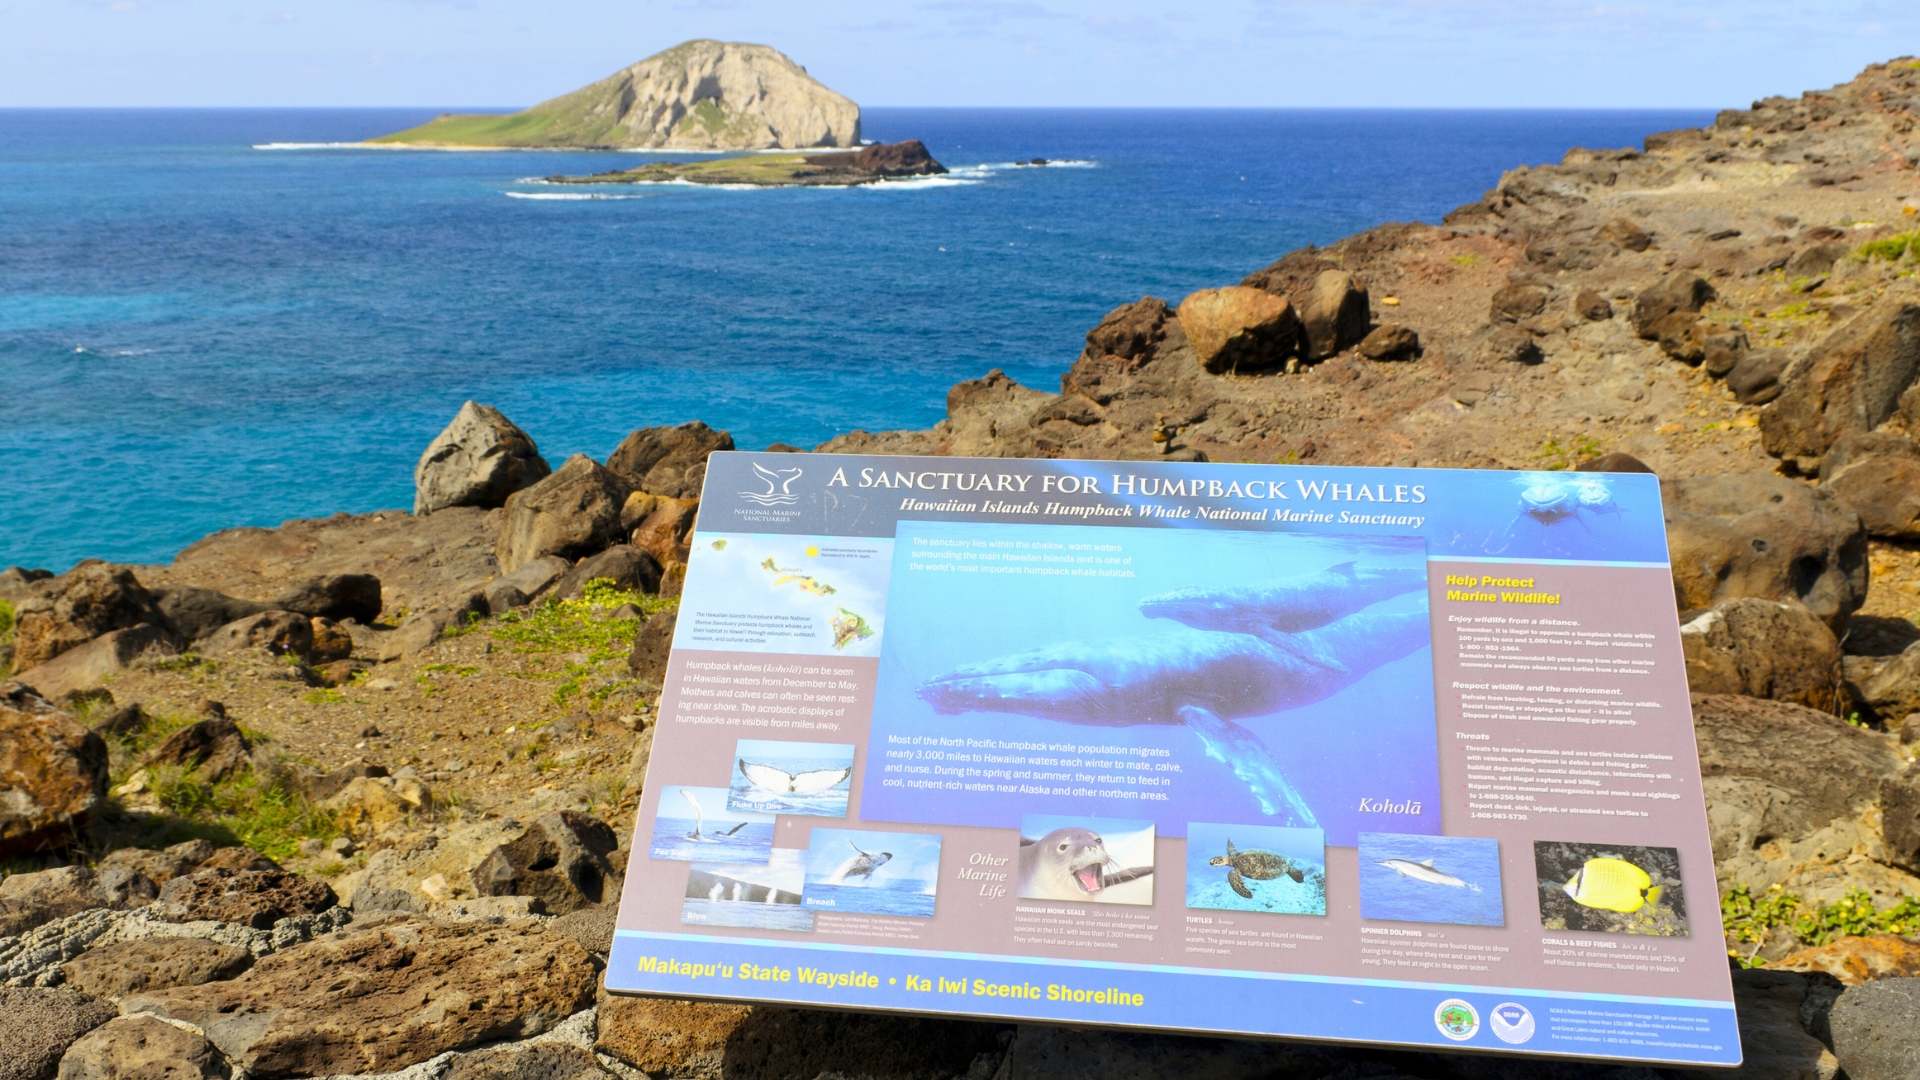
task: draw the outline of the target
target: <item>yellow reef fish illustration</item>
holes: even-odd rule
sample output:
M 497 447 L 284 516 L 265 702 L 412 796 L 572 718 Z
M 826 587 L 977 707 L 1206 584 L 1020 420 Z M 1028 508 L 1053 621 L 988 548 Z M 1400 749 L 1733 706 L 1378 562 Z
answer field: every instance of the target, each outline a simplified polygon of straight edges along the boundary
M 1632 863 L 1618 858 L 1601 856 L 1589 859 L 1562 888 L 1577 903 L 1587 907 L 1624 913 L 1634 913 L 1649 902 L 1657 903 L 1663 891 L 1662 887 L 1654 886 L 1649 873 Z

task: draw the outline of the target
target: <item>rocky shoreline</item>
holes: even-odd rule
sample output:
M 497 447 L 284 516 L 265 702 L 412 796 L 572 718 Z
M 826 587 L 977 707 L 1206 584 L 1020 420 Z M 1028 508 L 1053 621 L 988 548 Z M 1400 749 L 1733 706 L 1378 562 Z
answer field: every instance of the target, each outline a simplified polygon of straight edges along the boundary
M 545 183 L 575 185 L 657 183 L 685 182 L 704 185 L 791 186 L 855 186 L 916 177 L 946 174 L 948 170 L 930 154 L 919 140 L 907 140 L 897 143 L 868 145 L 854 152 L 823 154 L 762 154 L 711 161 L 651 163 L 636 169 L 616 170 L 583 176 L 553 175 L 545 178 Z
M 163 565 L 0 571 L 0 768 L 9 791 L 0 809 L 0 1005 L 23 1032 L 0 1077 L 716 1077 L 1063 1078 L 1095 1075 L 1350 1078 L 1652 1077 L 1681 1072 L 611 997 L 598 992 L 706 457 L 733 440 L 699 422 L 635 431 L 603 463 L 578 455 L 554 468 L 504 415 L 470 402 L 421 455 L 414 508 L 215 532 Z M 925 431 L 851 432 L 812 451 L 1413 465 L 1521 469 L 1652 469 L 1662 482 L 1688 669 L 1749 1077 L 1913 1077 L 1920 989 L 1920 530 L 1920 61 L 1877 64 L 1847 85 L 1724 113 L 1711 128 L 1650 135 L 1643 150 L 1574 150 L 1558 165 L 1518 170 L 1439 225 L 1397 224 L 1288 254 L 1235 285 L 1122 305 L 1092 330 L 1057 393 L 1020 386 L 998 371 L 952 388 L 944 421 Z

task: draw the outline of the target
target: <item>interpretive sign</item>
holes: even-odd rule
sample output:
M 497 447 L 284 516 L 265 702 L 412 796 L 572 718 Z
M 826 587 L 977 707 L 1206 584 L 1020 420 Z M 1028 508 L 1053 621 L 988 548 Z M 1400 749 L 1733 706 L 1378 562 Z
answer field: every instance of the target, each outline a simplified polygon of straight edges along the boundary
M 615 991 L 1180 1030 L 1701 1064 L 1741 1060 L 1657 484 L 1651 475 L 726 453 L 709 459 L 606 984 Z

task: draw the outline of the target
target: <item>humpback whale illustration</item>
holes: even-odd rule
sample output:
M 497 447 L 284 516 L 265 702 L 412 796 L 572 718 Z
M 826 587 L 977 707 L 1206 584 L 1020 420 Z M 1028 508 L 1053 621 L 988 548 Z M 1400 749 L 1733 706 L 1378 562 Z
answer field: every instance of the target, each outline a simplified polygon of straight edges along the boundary
M 1304 706 L 1328 698 L 1380 666 L 1409 655 L 1428 643 L 1428 613 L 1421 612 L 1353 614 L 1315 630 L 1285 636 L 1282 643 L 1249 634 L 1179 628 L 1155 635 L 1101 642 L 1069 642 L 951 669 L 927 680 L 916 691 L 937 713 L 1000 712 L 1091 726 L 1185 725 L 1199 737 L 1208 755 L 1230 767 L 1249 787 L 1268 816 L 1285 812 L 1301 827 L 1318 827 L 1316 817 L 1256 735 L 1232 721 Z
M 1148 597 L 1138 603 L 1144 617 L 1170 619 L 1196 629 L 1254 634 L 1279 643 L 1274 632 L 1285 636 L 1324 626 L 1391 597 L 1427 588 L 1425 567 L 1360 568 L 1352 560 L 1317 572 L 1266 583 L 1224 588 L 1188 588 Z
M 685 835 L 686 839 L 696 842 L 713 843 L 723 842 L 718 837 L 734 836 L 749 823 L 745 821 L 741 821 L 729 829 L 718 832 L 716 836 L 709 836 L 704 833 L 704 817 L 702 807 L 693 793 L 686 789 L 680 789 L 680 793 L 694 811 L 696 824 L 693 830 Z
M 875 853 L 869 853 L 859 848 L 849 839 L 849 843 L 857 854 L 843 862 L 827 879 L 826 883 L 836 885 L 848 884 L 851 878 L 864 878 L 867 885 L 871 883 L 873 873 L 892 858 L 892 853 L 883 851 Z
M 802 474 L 802 468 L 770 469 L 753 462 L 752 467 L 755 476 L 767 489 L 763 492 L 743 492 L 737 493 L 743 498 L 764 506 L 790 504 L 798 501 L 799 496 L 791 492 L 790 484 Z

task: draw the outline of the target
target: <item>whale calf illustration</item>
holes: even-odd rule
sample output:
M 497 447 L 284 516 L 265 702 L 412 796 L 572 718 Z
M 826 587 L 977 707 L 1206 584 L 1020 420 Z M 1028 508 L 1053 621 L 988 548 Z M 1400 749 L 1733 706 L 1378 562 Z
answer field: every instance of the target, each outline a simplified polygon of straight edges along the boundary
M 1290 635 L 1280 645 L 1261 636 L 1178 627 L 1155 635 L 1101 642 L 1069 642 L 955 668 L 925 681 L 916 692 L 939 713 L 1001 712 L 1092 726 L 1184 725 L 1196 733 L 1209 756 L 1230 766 L 1272 816 L 1286 811 L 1299 825 L 1317 827 L 1315 816 L 1258 738 L 1232 720 L 1295 708 L 1325 699 L 1382 665 L 1406 656 L 1428 643 L 1428 614 L 1420 612 L 1351 615 L 1318 629 Z
M 1252 634 L 1273 639 L 1273 631 L 1289 635 L 1321 627 L 1389 598 L 1427 588 L 1425 567 L 1362 568 L 1350 561 L 1317 572 L 1271 582 L 1224 588 L 1188 588 L 1148 597 L 1139 602 L 1140 613 L 1149 618 L 1166 618 L 1198 629 Z

